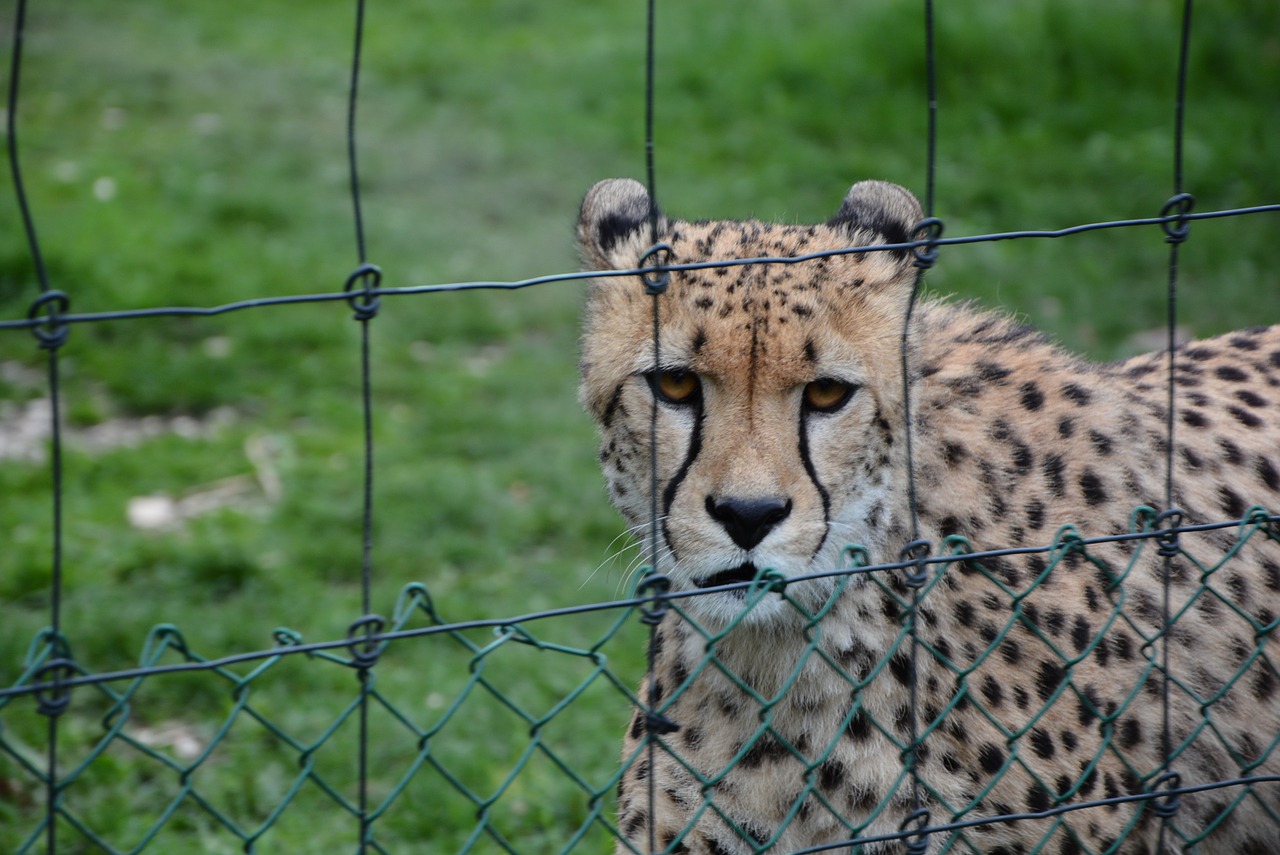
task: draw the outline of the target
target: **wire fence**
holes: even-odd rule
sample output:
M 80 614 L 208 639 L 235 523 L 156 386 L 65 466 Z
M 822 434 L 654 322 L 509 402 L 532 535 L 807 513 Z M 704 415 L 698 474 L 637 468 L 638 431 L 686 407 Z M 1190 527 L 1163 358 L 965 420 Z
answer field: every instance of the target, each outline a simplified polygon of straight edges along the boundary
M 1169 244 L 1168 490 L 1164 508 L 1137 508 L 1124 534 L 1086 538 L 1069 525 L 1040 546 L 977 551 L 961 536 L 931 545 L 915 534 L 897 562 L 871 565 L 858 546 L 848 547 L 845 564 L 820 575 L 787 579 L 766 570 L 757 580 L 698 591 L 672 591 L 660 565 L 647 567 L 634 596 L 602 603 L 458 622 L 439 613 L 425 584 L 405 586 L 389 618 L 373 613 L 374 434 L 370 337 L 382 300 L 456 291 L 518 289 L 562 281 L 616 276 L 653 292 L 655 326 L 662 281 L 684 271 L 752 264 L 794 265 L 839 253 L 662 264 L 660 252 L 636 269 L 386 288 L 365 247 L 357 141 L 364 1 L 357 0 L 348 107 L 348 166 L 358 259 L 341 292 L 254 298 L 208 307 L 161 307 L 81 313 L 47 268 L 24 187 L 18 132 L 26 0 L 17 0 L 7 107 L 8 161 L 39 290 L 25 317 L 0 320 L 4 334 L 29 333 L 47 356 L 53 508 L 48 628 L 32 640 L 17 680 L 0 691 L 0 754 L 14 771 L 3 782 L 17 852 L 167 851 L 199 844 L 209 851 L 272 851 L 272 832 L 332 811 L 349 819 L 357 852 L 437 851 L 438 841 L 398 840 L 390 829 L 398 812 L 421 810 L 460 831 L 459 852 L 694 851 L 702 827 L 729 828 L 736 848 L 705 851 L 1120 852 L 1158 826 L 1160 846 L 1190 851 L 1238 814 L 1280 828 L 1275 767 L 1280 733 L 1256 732 L 1246 746 L 1225 734 L 1231 706 L 1275 707 L 1272 686 L 1280 677 L 1269 643 L 1279 618 L 1247 605 L 1231 562 L 1252 561 L 1280 536 L 1277 510 L 1244 502 L 1219 522 L 1185 526 L 1173 503 L 1178 249 L 1198 220 L 1280 213 L 1280 204 L 1195 212 L 1182 178 L 1182 130 L 1192 3 L 1186 2 L 1178 64 L 1172 195 L 1158 216 L 1088 223 L 1057 229 L 946 237 L 934 216 L 937 100 L 932 4 L 926 2 L 928 145 L 926 219 L 906 241 L 843 252 L 911 251 L 922 274 L 947 247 L 1010 240 L 1059 239 L 1099 230 L 1159 228 Z M 60 351 L 76 325 L 227 314 L 342 300 L 359 321 L 363 469 L 360 614 L 343 637 L 313 643 L 280 629 L 271 648 L 206 659 L 172 625 L 160 624 L 147 639 L 137 667 L 101 673 L 81 663 L 63 613 L 63 424 Z M 798 662 L 822 658 L 853 699 L 836 732 L 868 739 L 896 766 L 893 787 L 865 804 L 839 790 L 832 771 L 838 739 L 807 747 L 777 725 L 773 710 L 791 696 L 800 666 L 769 696 L 763 696 L 721 655 L 719 645 L 765 597 L 781 599 L 801 616 L 806 638 Z M 725 769 L 707 770 L 685 761 L 691 722 L 668 719 L 683 694 L 710 679 L 731 684 L 756 707 L 755 739 L 735 748 Z M 890 604 L 888 654 L 858 667 L 832 659 L 818 641 L 822 623 L 841 591 L 865 581 Z M 958 794 L 923 773 L 924 757 L 964 708 L 976 708 L 998 736 L 999 749 L 980 755 L 984 783 Z M 950 650 L 926 639 L 919 628 L 954 574 L 979 574 L 993 599 L 980 650 Z M 1194 610 L 1211 612 L 1247 642 L 1208 696 L 1168 658 L 1170 647 L 1183 649 L 1178 624 Z M 652 667 L 665 630 L 693 634 L 706 654 L 677 687 L 635 689 L 635 676 L 618 673 L 612 654 L 636 626 L 646 628 Z M 221 699 L 222 714 L 212 735 L 195 745 L 149 733 L 144 725 L 149 686 L 174 680 Z M 762 832 L 720 807 L 716 793 L 733 770 L 759 767 L 763 757 L 790 767 L 783 822 Z M 679 761 L 700 797 L 690 824 L 671 830 L 656 821 L 659 793 L 636 796 L 645 806 L 619 815 L 615 791 L 623 778 L 656 769 L 659 754 Z M 84 807 L 79 794 L 112 785 L 113 756 L 140 755 L 152 771 L 140 799 L 148 805 L 120 840 L 98 831 L 102 806 Z M 257 692 L 266 684 L 296 685 L 327 671 L 356 675 L 358 690 L 343 709 L 305 726 Z M 1054 752 L 1041 727 L 1068 706 L 1106 735 L 1073 778 L 1046 781 L 1036 760 Z M 259 752 L 263 745 L 296 761 L 266 797 L 230 798 L 208 774 L 231 752 Z M 1053 576 L 1089 566 L 1101 579 L 1093 631 L 1078 636 L 1036 596 Z M 425 646 L 451 651 L 458 670 L 419 705 L 379 686 L 378 674 L 410 665 L 396 657 Z M 637 748 L 602 773 L 575 738 L 575 719 L 604 709 L 632 717 Z M 941 672 L 956 682 L 948 707 L 911 706 L 895 721 L 879 720 L 860 699 L 888 680 L 918 687 Z M 494 741 L 512 751 L 501 772 L 480 780 L 462 770 L 458 755 L 488 749 L 451 739 L 461 721 L 496 710 Z M 1107 655 L 1137 661 L 1120 705 L 1104 705 L 1072 670 Z M 1028 633 L 1061 665 L 1051 674 L 1025 674 L 994 685 L 989 674 Z M 736 588 L 745 591 L 742 617 L 714 630 L 700 624 L 686 600 Z M 1163 757 L 1152 767 L 1132 752 L 1137 712 L 1153 703 L 1164 710 Z M 1155 605 L 1126 587 L 1130 571 L 1154 553 L 1165 568 L 1163 602 Z M 654 3 L 648 5 L 646 140 L 649 191 L 654 196 Z M 801 851 L 780 845 L 812 809 L 829 814 L 833 837 Z M 561 688 L 551 706 L 522 696 L 521 676 L 531 668 L 558 674 Z M 1100 849 L 1089 844 L 1075 815 L 1122 816 L 1120 836 Z M 1211 741 L 1223 759 L 1217 780 L 1183 783 L 1179 773 Z M 795 585 L 817 578 L 834 579 L 836 595 L 818 611 L 788 593 Z M 557 628 L 573 621 L 599 628 L 588 643 L 566 642 Z M 1025 828 L 1026 847 L 991 848 L 1003 827 Z M 42 745 L 24 743 L 15 722 L 45 721 Z M 1178 730 L 1168 717 L 1190 698 L 1201 718 Z M 997 711 L 1006 694 L 1027 712 L 1013 725 Z M 1006 802 L 1002 781 L 1016 781 L 1032 798 Z M 1170 595 L 1179 565 L 1196 583 Z M 537 802 L 538 790 L 554 779 L 556 805 Z M 1258 830 L 1256 852 L 1276 836 Z M 1033 572 L 1014 578 L 1007 569 L 1017 563 Z M 1112 547 L 1130 556 L 1118 569 Z

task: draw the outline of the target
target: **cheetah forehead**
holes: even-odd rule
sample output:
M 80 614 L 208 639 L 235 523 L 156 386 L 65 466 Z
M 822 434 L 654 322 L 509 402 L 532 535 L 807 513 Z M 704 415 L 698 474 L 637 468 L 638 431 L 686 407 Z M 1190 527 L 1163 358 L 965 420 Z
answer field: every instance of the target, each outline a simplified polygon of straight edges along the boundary
M 588 267 L 625 270 L 639 265 L 656 238 L 670 247 L 669 264 L 695 266 L 671 271 L 668 288 L 658 304 L 665 360 L 730 372 L 750 357 L 753 365 L 791 376 L 813 372 L 813 365 L 837 351 L 841 342 L 892 343 L 901 332 L 900 318 L 916 278 L 904 250 L 843 251 L 906 241 L 921 211 L 914 198 L 904 189 L 878 181 L 855 184 L 832 220 L 816 225 L 780 225 L 753 221 L 671 221 L 655 209 L 643 187 L 634 181 L 614 180 L 599 183 L 585 199 L 579 226 L 580 247 Z M 634 277 L 599 279 L 589 299 L 586 346 L 591 348 L 593 331 L 608 328 L 608 347 L 632 345 L 639 355 L 651 332 L 652 303 Z

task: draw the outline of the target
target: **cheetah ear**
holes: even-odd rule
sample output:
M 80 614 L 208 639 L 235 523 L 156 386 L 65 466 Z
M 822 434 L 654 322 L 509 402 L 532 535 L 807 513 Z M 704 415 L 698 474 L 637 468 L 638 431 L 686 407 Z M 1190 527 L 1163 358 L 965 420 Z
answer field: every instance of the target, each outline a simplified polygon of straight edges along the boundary
M 912 230 L 924 217 L 919 201 L 911 192 L 896 184 L 882 181 L 867 180 L 854 184 L 848 192 L 838 212 L 827 224 L 847 233 L 854 245 L 871 245 L 881 243 L 905 243 L 911 239 Z M 909 254 L 904 251 L 900 254 L 904 258 Z
M 640 258 L 651 246 L 650 218 L 656 212 L 658 234 L 666 233 L 668 223 L 663 214 L 657 210 L 644 185 L 632 179 L 608 179 L 594 185 L 583 200 L 577 229 L 580 252 L 588 269 L 626 269 L 636 266 Z

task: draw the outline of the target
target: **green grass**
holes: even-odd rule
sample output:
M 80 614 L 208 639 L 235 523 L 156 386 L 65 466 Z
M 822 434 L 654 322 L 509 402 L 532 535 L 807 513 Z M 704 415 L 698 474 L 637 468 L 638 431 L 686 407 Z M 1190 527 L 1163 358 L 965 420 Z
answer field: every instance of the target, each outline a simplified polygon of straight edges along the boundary
M 346 95 L 354 16 L 349 0 L 286 4 L 45 0 L 31 5 L 18 124 L 22 167 L 53 286 L 69 293 L 74 312 L 195 304 L 339 289 L 358 261 L 345 162 Z M 226 425 L 197 439 L 166 435 L 102 452 L 67 443 L 62 623 L 78 661 L 94 671 L 135 666 L 152 625 L 177 624 L 194 654 L 208 658 L 267 647 L 281 625 L 311 641 L 342 637 L 360 610 L 362 454 L 358 326 L 344 304 L 264 309 L 205 319 L 131 321 L 77 326 L 59 356 L 66 421 L 78 430 L 116 419 L 234 414 Z M 580 196 L 599 177 L 643 174 L 643 4 L 618 0 L 590 4 L 370 2 L 358 125 L 367 250 L 389 287 L 532 276 L 573 269 L 572 226 Z M 566 282 L 518 292 L 387 298 L 371 327 L 376 450 L 372 609 L 389 615 L 403 586 L 421 580 L 447 620 L 495 617 L 608 599 L 618 593 L 630 553 L 609 563 L 621 525 L 602 497 L 590 425 L 575 403 L 576 320 L 582 285 Z M 920 4 L 888 1 L 723 4 L 700 0 L 659 6 L 656 129 L 659 198 L 672 214 L 814 221 L 829 217 L 853 180 L 884 177 L 924 191 L 925 115 Z M 940 129 L 936 210 L 952 236 L 1155 214 L 1171 193 L 1176 4 L 938 3 Z M 586 817 L 587 796 L 541 751 L 501 790 L 529 742 L 532 723 L 478 689 L 446 720 L 471 675 L 472 652 L 449 637 L 396 643 L 377 672 L 378 688 L 417 732 L 375 704 L 369 797 L 378 804 L 411 769 L 420 735 L 443 723 L 430 754 L 483 799 L 497 794 L 492 823 L 530 852 L 559 851 Z M 1163 326 L 1168 249 L 1157 228 L 944 249 L 931 288 L 1004 306 L 1100 359 L 1131 352 L 1135 334 Z M 1280 200 L 1280 115 L 1273 109 L 1280 70 L 1280 6 L 1260 0 L 1197 7 L 1186 138 L 1186 186 L 1204 210 Z M 300 763 L 356 695 L 355 673 L 325 660 L 289 657 L 251 682 L 251 704 L 303 749 L 242 714 L 193 784 L 241 833 L 236 836 L 186 800 L 156 837 L 153 851 L 240 852 L 295 782 Z M 1280 319 L 1273 255 L 1275 215 L 1196 223 L 1181 254 L 1180 323 L 1197 335 Z M 30 640 L 49 621 L 51 498 L 47 463 L 0 462 L 0 684 L 18 680 Z M 158 759 L 114 741 L 65 795 L 68 808 L 120 852 L 139 844 L 181 786 Z M 476 807 L 425 765 L 377 822 L 377 838 L 391 851 L 459 851 L 475 827 Z M 152 678 L 131 699 L 128 733 L 174 727 L 207 741 L 234 713 L 233 678 L 206 674 Z M 537 733 L 596 789 L 606 787 L 627 710 L 617 690 L 599 680 Z M 509 642 L 479 661 L 484 674 L 536 719 L 590 675 L 583 657 Z M 356 822 L 311 780 L 257 844 L 261 853 L 354 849 Z M 196 495 L 227 478 L 241 487 L 239 503 L 159 533 L 130 528 L 125 511 L 131 497 Z M 6 172 L 0 210 L 0 313 L 24 316 L 36 287 Z M 16 758 L 0 752 L 0 852 L 21 848 L 42 817 L 42 793 Z M 26 332 L 0 333 L 0 400 L 14 406 L 42 395 L 43 355 Z M 64 774 L 93 753 L 113 701 L 93 689 L 78 691 L 59 728 Z M 316 775 L 354 800 L 356 742 L 350 719 L 314 752 Z M 0 707 L 0 733 L 34 765 L 43 762 L 45 723 L 25 697 Z M 540 640 L 580 650 L 603 637 L 614 615 L 530 625 Z M 604 652 L 625 685 L 640 677 L 644 633 L 633 619 Z M 60 852 L 100 851 L 63 821 Z M 606 835 L 593 830 L 576 851 L 607 851 Z M 0 22 L 7 64 L 11 21 Z M 278 477 L 278 498 L 259 483 Z

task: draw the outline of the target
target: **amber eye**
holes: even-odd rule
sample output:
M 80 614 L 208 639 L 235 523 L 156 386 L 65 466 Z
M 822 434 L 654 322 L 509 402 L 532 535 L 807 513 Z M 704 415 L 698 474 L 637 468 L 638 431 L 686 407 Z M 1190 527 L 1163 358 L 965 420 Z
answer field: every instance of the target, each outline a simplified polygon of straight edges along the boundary
M 656 396 L 668 403 L 677 404 L 689 404 L 697 402 L 701 387 L 700 379 L 695 372 L 684 369 L 668 369 L 649 373 L 646 376 Z
M 803 392 L 803 400 L 807 409 L 820 412 L 832 412 L 843 406 L 850 398 L 857 387 L 853 384 L 831 378 L 821 378 L 805 385 Z

